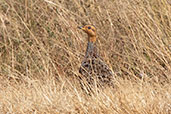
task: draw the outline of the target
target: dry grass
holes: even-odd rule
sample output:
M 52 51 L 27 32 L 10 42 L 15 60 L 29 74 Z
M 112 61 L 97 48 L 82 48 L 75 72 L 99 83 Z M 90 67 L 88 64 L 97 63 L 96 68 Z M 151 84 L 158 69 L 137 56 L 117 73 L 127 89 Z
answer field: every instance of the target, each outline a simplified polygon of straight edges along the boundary
M 169 0 L 101 0 L 97 1 L 93 0 L 89 0 L 85 1 L 81 0 L 8 0 L 1 0 L 0 3 L 0 112 L 5 113 L 92 113 L 151 113 L 155 114 L 158 113 L 167 114 L 171 113 L 171 28 L 171 8 Z M 76 27 L 84 24 L 94 24 L 98 30 L 98 40 L 97 44 L 100 50 L 101 55 L 104 59 L 111 67 L 116 75 L 115 84 L 116 88 L 107 88 L 103 91 L 97 92 L 91 96 L 86 95 L 80 88 L 76 77 L 79 75 L 78 70 L 86 48 L 86 35 Z

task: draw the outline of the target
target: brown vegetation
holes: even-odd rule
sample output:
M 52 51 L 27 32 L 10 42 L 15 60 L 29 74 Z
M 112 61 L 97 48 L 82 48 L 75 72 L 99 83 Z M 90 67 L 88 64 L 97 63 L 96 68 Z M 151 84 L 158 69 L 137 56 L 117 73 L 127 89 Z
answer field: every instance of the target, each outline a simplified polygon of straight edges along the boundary
M 154 113 L 171 113 L 171 28 L 171 7 L 168 0 L 80 0 L 1 0 L 0 3 L 0 112 L 5 113 L 82 113 Z M 90 96 L 86 95 L 80 88 L 76 77 L 79 75 L 78 70 L 85 52 L 86 46 L 86 35 L 78 30 L 77 25 L 92 24 L 96 26 L 98 35 L 97 44 L 101 55 L 111 68 L 116 75 L 115 84 L 115 88 L 107 88 Z

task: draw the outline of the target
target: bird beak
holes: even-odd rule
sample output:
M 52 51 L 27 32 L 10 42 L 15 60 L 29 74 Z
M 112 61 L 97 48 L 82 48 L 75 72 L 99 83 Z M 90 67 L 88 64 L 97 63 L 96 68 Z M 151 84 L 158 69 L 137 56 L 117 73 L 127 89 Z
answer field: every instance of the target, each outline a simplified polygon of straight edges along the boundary
M 86 29 L 85 28 L 81 26 L 82 27 L 77 27 L 80 29 L 84 31 L 86 31 Z
M 79 29 L 82 29 L 83 27 L 78 26 Z

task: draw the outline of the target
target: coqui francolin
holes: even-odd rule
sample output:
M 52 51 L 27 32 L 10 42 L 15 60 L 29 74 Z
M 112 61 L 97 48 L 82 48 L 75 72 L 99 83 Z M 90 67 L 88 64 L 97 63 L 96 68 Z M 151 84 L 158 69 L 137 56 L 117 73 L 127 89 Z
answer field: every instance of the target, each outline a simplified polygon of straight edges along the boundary
M 82 30 L 86 33 L 87 33 L 88 37 L 87 49 L 86 50 L 85 56 L 81 64 L 81 68 L 80 66 L 79 72 L 84 79 L 85 79 L 88 85 L 92 85 L 96 84 L 99 87 L 101 87 L 105 85 L 111 85 L 114 77 L 114 75 L 109 67 L 102 59 L 99 55 L 97 51 L 96 44 L 96 37 L 97 39 L 96 28 L 92 25 L 86 25 L 82 27 L 77 27 Z

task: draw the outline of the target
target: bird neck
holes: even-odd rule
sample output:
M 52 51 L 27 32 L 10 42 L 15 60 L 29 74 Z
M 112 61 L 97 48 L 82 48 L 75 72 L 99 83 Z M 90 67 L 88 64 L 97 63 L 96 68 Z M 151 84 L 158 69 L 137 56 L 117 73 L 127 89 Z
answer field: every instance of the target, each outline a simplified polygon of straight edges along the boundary
M 88 41 L 86 52 L 86 57 L 91 56 L 94 52 L 95 54 L 95 50 L 96 48 L 94 42 L 92 42 Z
M 96 49 L 97 51 L 95 44 L 96 40 L 96 36 L 88 36 L 88 40 L 86 52 L 86 57 L 95 56 L 96 56 L 96 52 L 97 54 Z
M 88 42 L 90 42 L 95 43 L 96 41 L 96 36 L 88 36 Z

